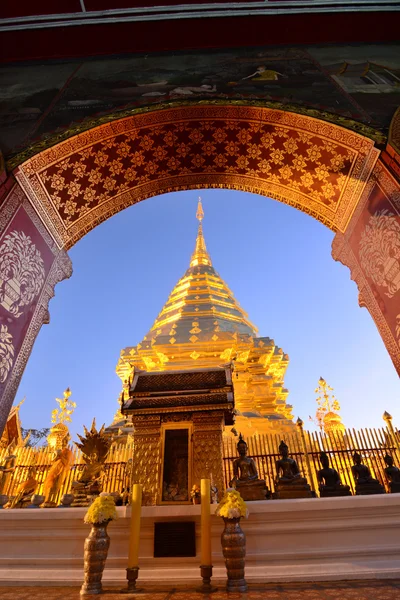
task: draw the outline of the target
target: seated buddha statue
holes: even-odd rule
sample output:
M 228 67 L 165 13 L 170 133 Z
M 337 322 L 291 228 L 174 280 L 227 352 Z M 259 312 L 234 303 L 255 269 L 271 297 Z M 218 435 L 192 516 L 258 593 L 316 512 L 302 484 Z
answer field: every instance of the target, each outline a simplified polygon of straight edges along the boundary
M 384 460 L 387 466 L 385 469 L 385 472 L 389 481 L 390 493 L 400 493 L 400 469 L 394 465 L 393 457 L 387 454 L 386 453 Z
M 343 485 L 338 472 L 330 466 L 328 456 L 325 452 L 321 452 L 319 458 L 320 461 L 323 468 L 317 472 L 317 476 L 319 487 L 320 497 L 350 496 L 351 496 L 350 487 L 346 485 Z
M 356 485 L 356 495 L 361 495 L 382 494 L 386 492 L 378 480 L 372 478 L 369 468 L 361 462 L 362 458 L 356 451 L 353 455 L 354 464 L 351 468 Z
M 259 479 L 257 468 L 254 460 L 247 456 L 247 444 L 240 433 L 239 441 L 237 445 L 237 450 L 240 456 L 233 462 L 233 468 L 234 476 L 229 485 L 237 489 L 242 497 L 244 501 L 260 500 L 264 500 L 270 496 L 265 480 Z
M 277 478 L 276 483 L 276 491 L 274 494 L 274 498 L 280 499 L 299 498 L 307 498 L 312 497 L 312 493 L 310 487 L 305 478 L 301 476 L 298 466 L 296 461 L 288 456 L 288 447 L 284 441 L 281 441 L 279 448 L 280 453 L 282 458 L 276 461 Z

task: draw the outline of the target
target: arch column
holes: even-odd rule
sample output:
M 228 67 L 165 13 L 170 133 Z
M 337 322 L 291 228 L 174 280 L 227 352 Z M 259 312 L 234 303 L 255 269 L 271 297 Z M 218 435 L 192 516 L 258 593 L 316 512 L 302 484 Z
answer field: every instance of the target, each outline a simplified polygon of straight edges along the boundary
M 25 367 L 42 324 L 49 323 L 48 303 L 54 294 L 55 284 L 72 275 L 72 264 L 66 252 L 57 246 L 19 185 L 11 176 L 1 187 L 0 238 L 0 436 L 4 428 Z
M 376 325 L 398 373 L 400 376 L 400 187 L 399 180 L 390 172 L 381 159 L 379 159 L 368 181 L 363 194 L 345 232 L 336 234 L 332 244 L 332 257 L 350 269 L 351 277 L 357 285 L 359 293 L 359 305 L 368 309 Z

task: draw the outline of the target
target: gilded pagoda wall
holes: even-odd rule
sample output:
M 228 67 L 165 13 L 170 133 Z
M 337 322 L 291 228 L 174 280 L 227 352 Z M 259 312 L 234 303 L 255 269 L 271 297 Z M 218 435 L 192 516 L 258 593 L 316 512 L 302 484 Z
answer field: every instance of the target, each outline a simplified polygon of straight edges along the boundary
M 132 483 L 140 483 L 143 487 L 143 505 L 156 505 L 157 501 L 159 486 L 159 476 L 161 460 L 161 417 L 156 415 L 136 415 L 131 418 L 135 428 L 134 435 L 134 458 L 132 466 Z
M 225 489 L 223 470 L 223 443 L 224 415 L 222 411 L 214 411 L 210 412 L 199 412 L 194 414 L 193 419 L 193 483 L 199 486 L 201 478 L 210 478 L 220 492 Z

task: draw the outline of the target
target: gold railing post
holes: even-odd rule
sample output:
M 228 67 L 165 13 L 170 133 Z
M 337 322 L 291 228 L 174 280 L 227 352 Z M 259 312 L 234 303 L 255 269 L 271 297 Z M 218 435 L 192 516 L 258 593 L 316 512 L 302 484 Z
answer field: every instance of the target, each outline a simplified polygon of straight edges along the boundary
M 313 474 L 311 469 L 311 465 L 307 448 L 304 431 L 303 427 L 304 423 L 300 418 L 297 418 L 296 424 L 298 428 L 300 433 L 300 437 L 302 448 L 305 458 L 308 473 L 308 477 L 312 491 L 316 494 L 316 488 L 315 486 Z
M 383 415 L 383 418 L 386 423 L 392 438 L 392 442 L 393 442 L 397 449 L 398 455 L 398 459 L 400 459 L 400 444 L 393 427 L 392 421 L 392 417 L 386 410 Z

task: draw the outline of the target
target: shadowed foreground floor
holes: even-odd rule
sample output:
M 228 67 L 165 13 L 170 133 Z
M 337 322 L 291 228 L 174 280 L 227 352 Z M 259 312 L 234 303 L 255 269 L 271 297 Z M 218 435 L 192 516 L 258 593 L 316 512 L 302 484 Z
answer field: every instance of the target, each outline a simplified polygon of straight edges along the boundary
M 247 593 L 228 593 L 221 588 L 211 595 L 203 595 L 190 588 L 144 588 L 144 592 L 138 596 L 123 594 L 117 589 L 106 589 L 103 595 L 104 600 L 124 600 L 137 597 L 143 600 L 205 600 L 209 598 L 213 600 L 400 600 L 400 580 L 389 580 L 391 581 L 342 582 L 250 585 Z M 70 587 L 0 587 L 0 600 L 80 600 L 79 588 Z M 89 596 L 93 600 L 102 596 Z

